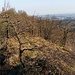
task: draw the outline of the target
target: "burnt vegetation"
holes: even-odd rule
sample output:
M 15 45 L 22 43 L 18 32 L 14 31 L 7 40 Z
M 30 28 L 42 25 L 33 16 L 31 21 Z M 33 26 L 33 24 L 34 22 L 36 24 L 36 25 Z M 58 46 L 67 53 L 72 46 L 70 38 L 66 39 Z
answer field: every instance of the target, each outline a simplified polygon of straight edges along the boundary
M 16 12 L 15 9 L 11 9 L 0 13 L 0 75 L 75 75 L 75 21 L 65 21 L 56 19 L 56 20 L 48 18 L 45 18 L 33 16 L 28 16 L 25 11 L 20 11 Z

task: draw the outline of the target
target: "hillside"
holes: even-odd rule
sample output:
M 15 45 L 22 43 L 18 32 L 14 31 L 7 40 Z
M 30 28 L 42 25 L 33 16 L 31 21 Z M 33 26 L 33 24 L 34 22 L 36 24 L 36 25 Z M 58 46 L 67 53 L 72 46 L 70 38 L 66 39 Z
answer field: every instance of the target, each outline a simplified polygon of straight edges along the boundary
M 28 16 L 25 12 L 20 12 L 16 13 L 16 11 L 12 9 L 5 12 L 2 12 L 0 15 L 0 71 L 1 69 L 0 73 L 3 75 L 75 75 L 75 51 L 74 47 L 75 43 L 75 33 L 74 29 L 70 28 L 71 26 L 70 24 L 74 25 L 72 23 L 72 22 L 62 22 L 57 20 L 53 21 L 55 20 L 44 19 L 32 16 Z M 68 25 L 68 27 L 66 26 L 65 25 L 65 24 Z M 68 28 L 63 28 L 66 27 Z M 69 25 L 67 24 L 69 23 Z

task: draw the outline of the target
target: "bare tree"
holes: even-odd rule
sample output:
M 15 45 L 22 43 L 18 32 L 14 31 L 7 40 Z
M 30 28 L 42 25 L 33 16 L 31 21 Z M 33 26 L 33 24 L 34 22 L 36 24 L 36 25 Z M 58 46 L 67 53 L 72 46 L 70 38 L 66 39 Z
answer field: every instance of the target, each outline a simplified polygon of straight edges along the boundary
M 69 24 L 73 21 L 67 21 L 69 22 L 64 22 L 66 23 L 62 24 L 60 26 L 63 30 L 63 38 L 62 43 L 63 47 L 65 47 L 67 39 L 68 32 L 69 33 L 71 31 L 71 27 L 70 29 Z M 61 22 L 63 23 L 63 21 Z

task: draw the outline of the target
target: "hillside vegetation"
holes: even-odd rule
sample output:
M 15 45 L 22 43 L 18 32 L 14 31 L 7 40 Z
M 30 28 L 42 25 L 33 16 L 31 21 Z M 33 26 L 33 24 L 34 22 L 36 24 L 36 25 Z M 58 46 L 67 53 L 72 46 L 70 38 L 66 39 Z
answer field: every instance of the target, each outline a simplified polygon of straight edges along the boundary
M 75 75 L 75 21 L 69 21 L 55 20 L 47 18 L 38 17 L 34 16 L 29 16 L 23 11 L 16 12 L 14 9 L 10 9 L 10 10 L 0 13 L 0 75 Z

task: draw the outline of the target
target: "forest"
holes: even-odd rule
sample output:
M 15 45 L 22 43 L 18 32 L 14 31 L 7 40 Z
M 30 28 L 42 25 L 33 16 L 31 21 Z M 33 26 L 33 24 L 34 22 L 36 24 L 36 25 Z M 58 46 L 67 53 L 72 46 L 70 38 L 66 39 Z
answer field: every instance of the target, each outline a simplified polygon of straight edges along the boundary
M 16 10 L 12 8 L 4 12 L 1 12 L 0 15 L 0 75 L 75 75 L 75 20 L 66 20 L 52 19 L 48 17 L 44 17 L 33 16 L 29 16 L 25 11 L 19 10 L 18 12 L 14 11 Z

